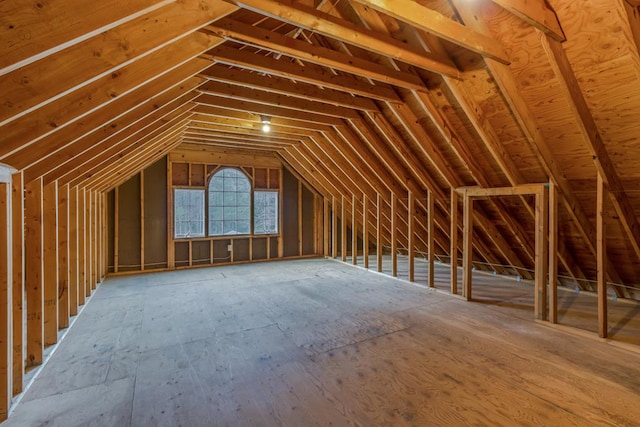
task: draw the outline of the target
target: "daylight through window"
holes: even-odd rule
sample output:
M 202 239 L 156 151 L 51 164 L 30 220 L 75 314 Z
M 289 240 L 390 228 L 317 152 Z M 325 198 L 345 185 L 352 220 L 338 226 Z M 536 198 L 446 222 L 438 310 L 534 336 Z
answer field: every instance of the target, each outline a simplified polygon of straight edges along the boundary
M 249 179 L 238 169 L 226 168 L 217 172 L 210 180 L 208 193 L 209 223 L 209 236 L 243 234 L 250 234 L 251 185 Z
M 274 234 L 278 232 L 278 191 L 254 191 L 254 234 Z
M 205 236 L 204 225 L 204 204 L 205 194 L 203 190 L 191 189 L 174 189 L 174 229 L 176 238 L 201 237 Z

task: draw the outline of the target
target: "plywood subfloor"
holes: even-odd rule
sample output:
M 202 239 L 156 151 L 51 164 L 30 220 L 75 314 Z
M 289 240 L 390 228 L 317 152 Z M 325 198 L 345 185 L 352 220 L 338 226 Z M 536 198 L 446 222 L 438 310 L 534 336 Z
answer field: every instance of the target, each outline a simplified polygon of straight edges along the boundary
M 315 259 L 222 267 L 107 279 L 95 294 L 5 425 L 230 426 L 314 426 L 563 425 L 638 425 L 640 417 L 639 355 L 605 343 L 547 328 L 494 305 L 466 302 L 452 296 L 414 286 L 330 260 Z

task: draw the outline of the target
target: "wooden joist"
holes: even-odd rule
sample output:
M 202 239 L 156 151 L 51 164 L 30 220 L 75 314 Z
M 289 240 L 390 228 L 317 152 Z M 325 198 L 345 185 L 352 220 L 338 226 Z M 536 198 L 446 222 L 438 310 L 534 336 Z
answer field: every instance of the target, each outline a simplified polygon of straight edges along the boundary
M 344 42 L 381 55 L 390 57 L 433 72 L 459 78 L 459 72 L 449 59 L 442 58 L 425 51 L 420 51 L 390 37 L 381 36 L 375 32 L 340 19 L 329 14 L 295 3 L 291 0 L 278 2 L 273 0 L 233 0 L 237 5 L 297 26 Z

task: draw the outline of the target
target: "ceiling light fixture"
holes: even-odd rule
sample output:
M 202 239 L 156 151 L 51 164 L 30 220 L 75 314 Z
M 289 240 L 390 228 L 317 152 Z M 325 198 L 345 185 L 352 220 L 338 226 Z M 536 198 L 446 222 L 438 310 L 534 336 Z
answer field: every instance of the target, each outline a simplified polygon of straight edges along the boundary
M 269 116 L 261 116 L 262 127 L 262 131 L 265 133 L 269 133 L 271 129 L 271 117 Z

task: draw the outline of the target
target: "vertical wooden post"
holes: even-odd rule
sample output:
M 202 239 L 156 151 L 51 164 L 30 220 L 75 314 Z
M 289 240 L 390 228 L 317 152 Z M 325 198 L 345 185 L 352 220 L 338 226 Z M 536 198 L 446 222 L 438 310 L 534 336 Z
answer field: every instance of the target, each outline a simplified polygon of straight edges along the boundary
M 337 215 L 337 211 L 336 200 L 335 196 L 332 196 L 331 209 L 332 214 L 331 221 L 332 221 L 331 226 L 331 255 L 333 259 L 337 258 L 338 236 Z
M 356 197 L 355 192 L 352 196 L 352 216 L 351 220 L 352 226 L 352 264 L 357 266 L 358 246 L 358 233 L 357 216 L 356 201 Z
M 81 188 L 78 188 L 77 193 L 77 234 L 78 238 L 77 242 L 78 275 L 78 305 L 84 305 L 86 297 L 86 283 L 85 256 L 85 244 L 86 240 L 85 231 L 85 214 L 84 216 L 85 209 L 85 190 Z
M 53 182 L 44 186 L 43 197 L 43 257 L 44 261 L 43 265 L 44 307 L 43 317 L 44 325 L 44 343 L 45 347 L 57 343 L 58 321 L 58 310 L 57 306 L 58 296 L 58 266 L 57 209 L 58 201 L 57 182 Z
M 391 204 L 390 208 L 391 224 L 391 238 L 390 236 L 391 244 L 392 266 L 392 276 L 397 278 L 398 272 L 398 265 L 397 230 L 397 200 L 395 195 L 392 191 L 391 196 Z
M 93 248 L 92 252 L 93 264 L 93 288 L 94 290 L 99 282 L 99 273 L 98 269 L 99 263 L 99 244 L 98 246 L 99 238 L 99 215 L 98 206 L 99 208 L 98 197 L 99 195 L 97 191 L 93 191 L 92 204 L 92 213 L 93 211 L 92 220 L 92 235 L 93 237 L 92 242 Z
M 549 319 L 551 323 L 557 323 L 557 316 L 558 312 L 557 303 L 558 265 L 558 192 L 555 184 L 551 181 L 549 191 Z
M 408 191 L 408 215 L 407 217 L 408 229 L 407 233 L 408 237 L 408 279 L 411 283 L 415 281 L 415 234 L 414 224 L 415 202 L 414 197 L 415 197 L 411 191 Z
M 597 187 L 596 240 L 597 272 L 598 319 L 598 324 L 599 336 L 603 338 L 608 338 L 608 323 L 606 282 L 607 278 L 606 266 L 607 262 L 606 243 L 606 226 L 605 222 L 606 214 L 606 204 L 607 189 L 600 173 L 597 174 Z
M 458 276 L 457 266 L 458 264 L 457 260 L 458 246 L 458 231 L 457 227 L 458 219 L 458 195 L 455 189 L 451 188 L 450 192 L 451 202 L 450 213 L 451 211 L 450 236 L 450 264 L 451 286 L 450 291 L 453 295 L 457 294 Z
M 535 210 L 536 235 L 535 246 L 535 288 L 536 290 L 534 302 L 535 311 L 537 319 L 544 320 L 548 320 L 547 305 L 547 286 L 546 284 L 548 276 L 548 245 L 547 241 L 548 235 L 548 187 L 543 187 L 542 191 L 536 195 Z
M 468 300 L 472 300 L 472 270 L 473 246 L 472 242 L 473 232 L 473 219 L 472 215 L 473 209 L 473 199 L 465 193 L 463 203 L 463 222 L 464 226 L 463 235 L 463 296 Z
M 376 198 L 376 249 L 377 271 L 382 273 L 383 269 L 383 257 L 382 222 L 382 198 L 380 193 L 377 193 Z
M 297 203 L 298 211 L 298 255 L 301 256 L 303 255 L 303 205 L 302 207 L 303 202 L 302 191 L 303 193 L 302 185 L 302 181 L 298 181 L 298 192 L 297 197 L 298 205 Z
M 145 271 L 145 212 L 144 183 L 144 179 L 145 175 L 144 170 L 140 170 L 140 225 L 141 223 L 140 232 L 140 255 L 141 265 L 140 267 L 141 271 Z
M 7 419 L 12 395 L 11 382 L 11 350 L 10 346 L 12 330 L 10 326 L 12 318 L 11 309 L 11 293 L 12 281 L 11 260 L 12 238 L 10 176 L 8 172 L 5 176 L 0 176 L 0 326 L 0 421 Z
M 175 268 L 174 220 L 173 217 L 174 213 L 173 194 L 172 163 L 168 157 L 167 158 L 167 237 L 167 265 L 169 269 Z M 118 187 L 116 187 L 114 193 L 114 207 L 115 205 L 114 214 L 114 272 L 118 272 L 118 248 L 117 244 L 118 238 Z M 282 191 L 279 191 L 280 197 L 279 206 L 282 206 Z M 282 230 L 282 225 L 280 222 L 278 230 Z
M 345 197 L 343 193 L 341 200 L 341 257 L 342 261 L 346 263 L 347 253 L 347 229 L 346 212 L 346 208 Z
M 368 200 L 366 194 L 363 194 L 362 209 L 363 209 L 362 216 L 363 229 L 362 233 L 363 249 L 363 258 L 364 268 L 369 268 L 369 235 L 368 212 Z
M 280 188 L 279 195 L 279 206 L 284 206 L 284 197 L 283 184 L 284 180 L 283 176 L 282 169 L 280 169 L 279 174 L 279 190 Z M 282 232 L 280 232 L 277 237 L 278 247 L 278 258 L 284 258 L 284 241 Z M 278 230 L 283 230 L 283 215 L 280 213 L 279 218 Z
M 69 227 L 68 231 L 69 261 L 69 282 L 68 286 L 69 292 L 69 312 L 70 316 L 74 316 L 78 314 L 79 296 L 79 289 L 78 238 L 78 187 L 69 188 Z
M 68 231 L 68 210 L 69 206 L 68 202 L 69 190 L 68 184 L 58 188 L 58 324 L 59 328 L 65 328 L 69 326 L 69 292 L 68 288 L 69 278 L 69 266 L 68 262 L 69 258 Z
M 13 396 L 23 391 L 23 379 L 25 366 L 24 341 L 24 324 L 23 303 L 25 295 L 24 248 L 25 228 L 24 193 L 23 172 L 12 174 L 12 293 L 12 309 L 13 371 L 12 376 Z
M 114 248 L 114 271 L 116 274 L 119 270 L 119 187 L 115 187 L 114 192 Z M 173 245 L 173 234 L 169 235 L 171 241 L 171 245 Z M 169 266 L 171 267 L 171 263 Z
M 330 244 L 330 217 L 329 202 L 328 198 L 324 197 L 323 202 L 323 255 L 327 258 L 330 254 L 329 248 Z
M 42 221 L 42 177 L 25 184 L 25 271 L 27 310 L 26 320 L 27 336 L 27 356 L 26 367 L 32 367 L 41 364 L 43 360 L 44 339 L 43 332 L 43 244 Z
M 428 287 L 435 287 L 435 266 L 434 262 L 435 256 L 435 247 L 434 224 L 434 197 L 432 191 L 427 191 L 427 201 L 428 215 L 427 219 L 428 243 Z

